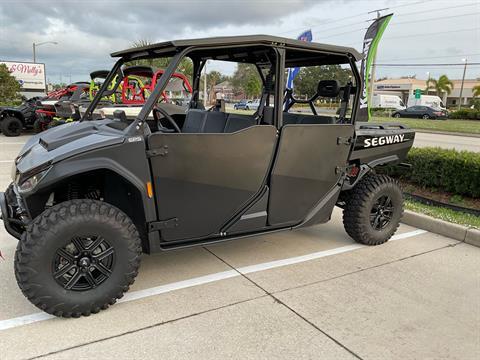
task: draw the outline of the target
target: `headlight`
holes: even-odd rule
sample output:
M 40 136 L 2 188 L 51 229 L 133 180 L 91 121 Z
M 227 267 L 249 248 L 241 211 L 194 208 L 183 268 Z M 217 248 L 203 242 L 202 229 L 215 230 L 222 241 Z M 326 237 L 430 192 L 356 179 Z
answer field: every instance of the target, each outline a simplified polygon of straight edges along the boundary
M 29 192 L 34 189 L 37 185 L 39 183 L 49 170 L 51 168 L 48 168 L 29 177 L 25 180 L 21 181 L 21 182 L 18 187 L 19 192 L 26 193 L 24 192 Z

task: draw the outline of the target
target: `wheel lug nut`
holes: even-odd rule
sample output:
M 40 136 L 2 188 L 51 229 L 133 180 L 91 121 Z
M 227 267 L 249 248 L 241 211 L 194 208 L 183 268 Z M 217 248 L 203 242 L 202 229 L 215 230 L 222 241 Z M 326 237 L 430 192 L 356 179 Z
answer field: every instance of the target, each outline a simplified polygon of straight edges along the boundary
M 94 271 L 95 269 L 93 266 L 89 268 L 90 271 Z

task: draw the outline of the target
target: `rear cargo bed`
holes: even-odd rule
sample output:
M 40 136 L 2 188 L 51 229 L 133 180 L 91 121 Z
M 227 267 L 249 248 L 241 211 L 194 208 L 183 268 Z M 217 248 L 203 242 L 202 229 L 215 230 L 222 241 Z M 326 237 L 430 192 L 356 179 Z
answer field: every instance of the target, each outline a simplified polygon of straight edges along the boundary
M 410 148 L 412 147 L 415 136 L 415 131 L 399 123 L 382 123 L 360 122 L 356 124 L 356 135 L 354 147 L 349 160 L 358 160 L 362 164 L 367 164 L 373 162 L 377 165 L 384 163 L 400 162 L 404 160 Z

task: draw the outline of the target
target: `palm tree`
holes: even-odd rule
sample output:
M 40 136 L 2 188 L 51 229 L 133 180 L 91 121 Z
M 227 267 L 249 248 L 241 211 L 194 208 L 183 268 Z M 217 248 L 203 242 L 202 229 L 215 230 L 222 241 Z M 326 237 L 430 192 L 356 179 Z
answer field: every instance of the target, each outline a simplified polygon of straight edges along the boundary
M 473 95 L 474 99 L 476 97 L 480 97 L 480 85 L 477 85 L 472 88 Z
M 438 80 L 437 80 L 430 78 L 427 80 L 426 85 L 427 85 L 426 89 L 427 93 L 430 90 L 434 90 L 439 97 L 443 94 L 441 93 L 445 93 L 448 95 L 450 94 L 454 86 L 452 82 L 450 81 L 446 75 L 441 75 Z
M 209 102 L 212 103 L 215 101 L 215 94 L 214 87 L 220 82 L 222 78 L 222 74 L 219 72 L 214 70 L 209 73 L 208 72 L 207 81 L 209 84 Z

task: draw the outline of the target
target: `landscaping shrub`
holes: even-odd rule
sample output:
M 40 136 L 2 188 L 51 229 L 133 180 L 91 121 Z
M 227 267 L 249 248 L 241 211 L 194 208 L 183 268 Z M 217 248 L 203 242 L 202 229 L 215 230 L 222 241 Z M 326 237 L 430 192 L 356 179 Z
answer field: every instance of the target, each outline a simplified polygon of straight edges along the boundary
M 453 150 L 437 148 L 412 148 L 407 157 L 406 162 L 412 165 L 410 169 L 406 170 L 402 170 L 398 167 L 384 167 L 381 171 L 424 187 L 431 188 L 466 196 L 476 198 L 480 197 L 480 153 Z
M 463 119 L 476 120 L 480 120 L 480 110 L 475 109 L 465 108 L 466 109 L 462 109 L 449 113 L 449 118 L 454 119 Z

